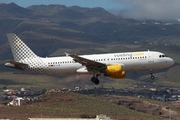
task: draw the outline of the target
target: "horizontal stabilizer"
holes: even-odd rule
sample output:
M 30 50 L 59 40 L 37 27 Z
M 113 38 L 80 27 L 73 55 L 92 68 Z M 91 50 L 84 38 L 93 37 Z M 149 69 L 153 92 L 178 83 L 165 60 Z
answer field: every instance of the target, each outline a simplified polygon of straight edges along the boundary
M 23 63 L 14 61 L 15 60 L 7 60 L 5 66 L 9 67 L 7 66 L 11 64 L 11 66 L 13 66 L 24 67 L 28 65 L 28 64 Z

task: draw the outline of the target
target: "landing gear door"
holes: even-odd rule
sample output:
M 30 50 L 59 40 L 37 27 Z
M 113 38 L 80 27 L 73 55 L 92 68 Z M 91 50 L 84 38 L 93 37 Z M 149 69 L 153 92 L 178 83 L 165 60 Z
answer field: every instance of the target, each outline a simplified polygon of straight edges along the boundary
M 148 51 L 148 62 L 154 62 L 153 53 L 154 52 Z

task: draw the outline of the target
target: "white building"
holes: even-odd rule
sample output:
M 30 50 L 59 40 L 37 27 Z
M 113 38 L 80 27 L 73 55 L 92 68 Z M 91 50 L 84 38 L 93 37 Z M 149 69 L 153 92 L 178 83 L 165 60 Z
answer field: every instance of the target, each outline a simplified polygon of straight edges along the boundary
M 12 100 L 12 101 L 7 104 L 9 106 L 21 106 L 23 102 L 23 98 L 19 97 L 16 98 Z
M 97 115 L 96 118 L 30 118 L 27 120 L 114 120 L 109 118 L 111 117 L 109 117 L 105 116 L 107 115 L 99 114 L 101 115 Z

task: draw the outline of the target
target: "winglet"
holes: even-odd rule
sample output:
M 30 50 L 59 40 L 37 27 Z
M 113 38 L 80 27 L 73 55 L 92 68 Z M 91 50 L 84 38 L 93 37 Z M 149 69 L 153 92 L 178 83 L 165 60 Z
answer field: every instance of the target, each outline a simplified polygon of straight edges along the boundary
M 69 54 L 65 52 L 65 55 L 68 56 L 69 56 Z

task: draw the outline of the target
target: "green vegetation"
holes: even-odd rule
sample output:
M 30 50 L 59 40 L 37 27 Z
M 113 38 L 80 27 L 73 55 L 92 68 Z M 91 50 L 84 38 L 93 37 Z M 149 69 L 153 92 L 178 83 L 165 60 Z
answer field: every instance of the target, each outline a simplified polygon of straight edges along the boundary
M 49 94 L 43 95 L 39 97 L 44 101 L 18 107 L 15 107 L 1 106 L 1 118 L 20 119 L 27 119 L 27 117 L 64 117 L 62 118 L 72 117 L 79 118 L 83 116 L 93 117 L 99 114 L 105 114 L 110 117 L 112 118 L 119 119 L 127 119 L 132 120 L 136 119 L 159 120 L 161 119 L 164 120 L 164 118 L 150 115 L 125 108 L 109 102 L 97 96 L 90 96 L 73 93 L 68 93 Z M 8 114 L 5 113 L 8 111 Z
M 14 74 L 11 72 L 3 72 L 5 73 L 1 73 L 0 78 L 0 86 L 7 86 L 9 88 L 14 87 L 12 88 L 17 88 L 22 86 L 31 87 L 45 88 L 47 89 L 57 87 L 63 88 L 64 87 L 62 83 L 61 85 L 61 81 L 60 77 L 58 81 L 58 78 L 53 77 L 44 75 L 39 75 L 33 74 L 35 75 L 29 74 Z

